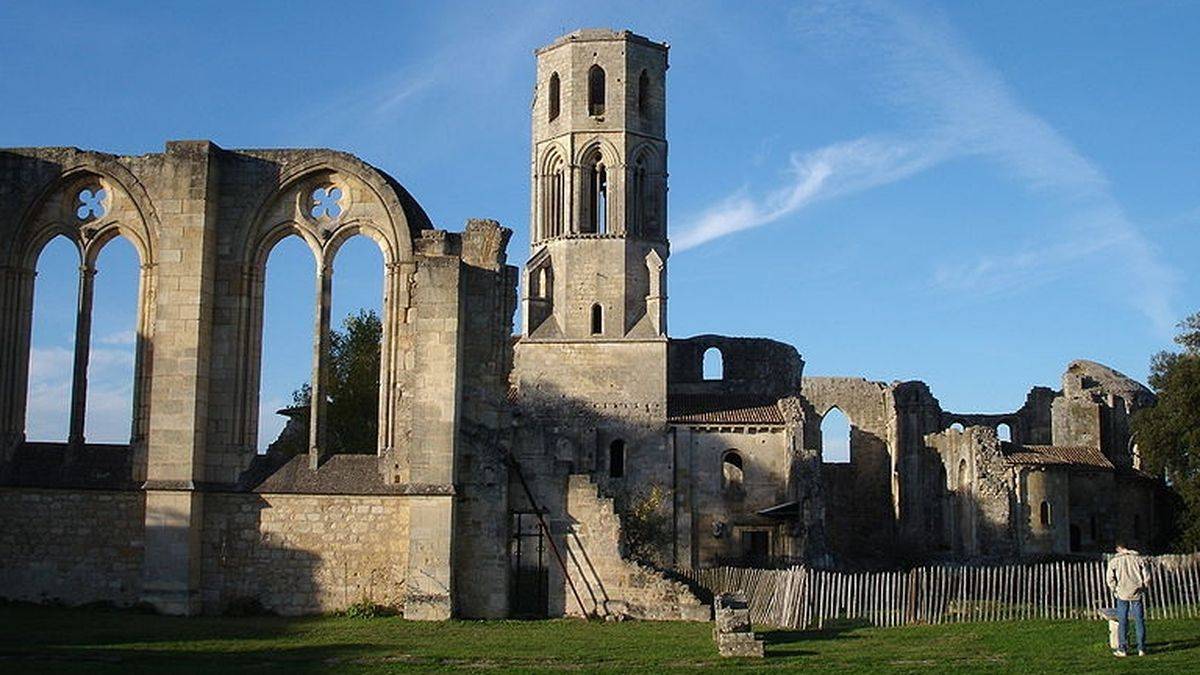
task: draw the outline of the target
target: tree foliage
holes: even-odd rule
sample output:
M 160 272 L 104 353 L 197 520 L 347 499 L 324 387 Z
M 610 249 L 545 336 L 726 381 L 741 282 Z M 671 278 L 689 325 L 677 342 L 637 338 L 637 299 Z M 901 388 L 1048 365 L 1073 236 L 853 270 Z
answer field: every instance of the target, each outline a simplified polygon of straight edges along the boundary
M 659 484 L 651 484 L 647 489 L 618 495 L 618 510 L 621 516 L 622 536 L 626 555 L 634 560 L 655 566 L 665 566 L 666 560 L 664 554 L 671 541 L 670 523 L 663 507 L 667 497 L 666 491 Z
M 1182 506 L 1177 523 L 1178 531 L 1174 544 L 1177 549 L 1189 551 L 1200 548 L 1200 311 L 1179 323 L 1180 333 L 1174 340 L 1184 349 L 1177 352 L 1160 352 L 1152 358 L 1149 382 L 1159 398 L 1156 405 L 1139 411 L 1134 418 L 1134 431 L 1145 468 L 1154 473 L 1162 473 L 1181 500 Z
M 330 339 L 329 396 L 327 406 L 329 438 L 332 452 L 344 454 L 374 454 L 377 447 L 379 379 L 382 327 L 381 321 L 376 311 L 361 309 L 343 319 L 342 330 L 332 329 Z M 307 406 L 311 400 L 311 386 L 307 382 L 293 392 L 293 403 L 297 406 Z

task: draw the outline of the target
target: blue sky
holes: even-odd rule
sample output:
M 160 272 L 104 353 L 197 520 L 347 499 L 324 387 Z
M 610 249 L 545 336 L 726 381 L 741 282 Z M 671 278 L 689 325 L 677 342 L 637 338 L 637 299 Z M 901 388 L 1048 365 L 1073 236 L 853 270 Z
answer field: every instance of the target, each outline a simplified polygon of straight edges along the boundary
M 626 27 L 671 44 L 668 98 L 670 157 L 670 328 L 677 337 L 706 332 L 773 337 L 795 344 L 807 361 L 806 373 L 926 380 L 945 408 L 960 411 L 1012 411 L 1033 384 L 1055 385 L 1069 360 L 1088 357 L 1144 379 L 1150 353 L 1169 346 L 1175 322 L 1200 308 L 1200 134 L 1194 125 L 1200 108 L 1200 4 L 1143 2 L 969 3 L 407 3 L 381 8 L 366 4 L 7 3 L 0 7 L 0 74 L 10 94 L 0 108 L 0 146 L 69 145 L 130 154 L 160 151 L 166 139 L 208 138 L 227 148 L 321 146 L 349 150 L 392 174 L 416 196 L 439 227 L 458 230 L 468 217 L 492 217 L 515 230 L 510 257 L 517 264 L 527 257 L 529 130 L 534 48 L 580 26 Z M 311 292 L 311 262 L 286 244 L 272 255 L 269 272 L 263 406 L 279 405 L 307 375 Z M 62 350 L 70 350 L 71 321 L 74 281 L 69 249 L 60 259 L 47 253 L 39 279 L 34 383 L 47 403 L 60 402 Z M 93 331 L 96 409 L 119 409 L 131 360 L 132 302 L 121 296 L 121 252 L 104 251 L 113 258 L 111 309 Z M 334 312 L 378 304 L 377 253 L 364 241 L 339 256 Z M 88 428 L 98 436 L 127 434 L 128 418 L 105 414 Z M 61 429 L 46 406 L 31 406 L 30 428 Z

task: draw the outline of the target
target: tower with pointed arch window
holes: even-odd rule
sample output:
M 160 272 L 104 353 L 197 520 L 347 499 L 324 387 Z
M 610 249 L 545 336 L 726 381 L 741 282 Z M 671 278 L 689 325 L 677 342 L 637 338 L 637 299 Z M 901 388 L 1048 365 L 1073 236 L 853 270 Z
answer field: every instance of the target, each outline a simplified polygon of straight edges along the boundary
M 667 46 L 623 30 L 591 29 L 573 32 L 537 51 L 537 85 L 533 116 L 531 252 L 525 273 L 523 303 L 524 337 L 531 339 L 573 339 L 600 340 L 657 338 L 666 336 L 665 263 L 668 255 L 666 208 L 665 78 L 667 67 Z M 553 289 L 541 282 L 553 278 Z

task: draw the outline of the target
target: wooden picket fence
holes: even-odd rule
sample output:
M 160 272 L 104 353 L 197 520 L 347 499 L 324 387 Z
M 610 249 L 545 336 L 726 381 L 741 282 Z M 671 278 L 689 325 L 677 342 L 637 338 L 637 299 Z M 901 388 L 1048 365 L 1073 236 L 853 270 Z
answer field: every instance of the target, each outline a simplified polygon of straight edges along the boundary
M 1066 619 L 1097 618 L 1099 609 L 1111 607 L 1115 601 L 1105 583 L 1105 561 L 1086 561 L 1022 565 L 974 566 L 935 565 L 890 572 L 844 572 L 794 567 L 782 570 L 726 567 L 684 571 L 682 575 L 714 593 L 741 592 L 748 597 L 753 623 L 795 629 L 820 628 L 833 619 L 861 620 L 877 626 L 1013 620 L 1036 618 Z M 1148 618 L 1200 617 L 1200 554 L 1147 557 L 1154 573 L 1146 608 Z

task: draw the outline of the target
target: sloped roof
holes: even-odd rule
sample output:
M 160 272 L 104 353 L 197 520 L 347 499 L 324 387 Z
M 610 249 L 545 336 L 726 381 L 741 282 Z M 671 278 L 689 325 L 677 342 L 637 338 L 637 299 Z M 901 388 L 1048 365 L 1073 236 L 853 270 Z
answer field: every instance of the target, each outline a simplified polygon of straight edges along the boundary
M 781 425 L 786 421 L 773 398 L 755 395 L 735 394 L 673 394 L 668 396 L 668 422 L 678 424 Z
M 1025 445 L 1017 447 L 1006 455 L 1007 462 L 1015 465 L 1036 466 L 1072 466 L 1113 471 L 1115 466 L 1098 448 L 1087 446 L 1069 446 Z

